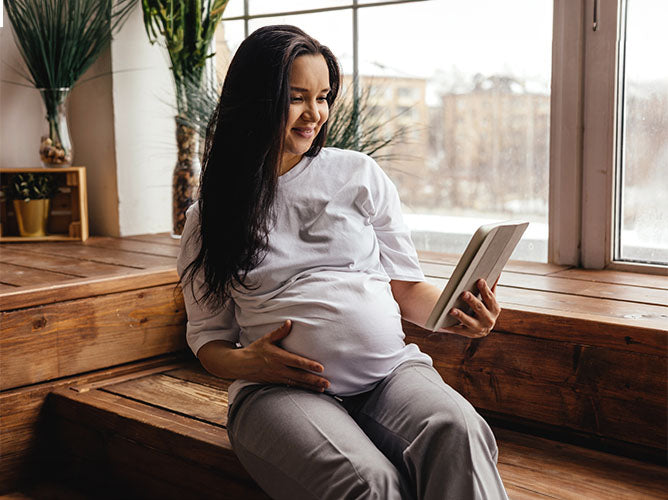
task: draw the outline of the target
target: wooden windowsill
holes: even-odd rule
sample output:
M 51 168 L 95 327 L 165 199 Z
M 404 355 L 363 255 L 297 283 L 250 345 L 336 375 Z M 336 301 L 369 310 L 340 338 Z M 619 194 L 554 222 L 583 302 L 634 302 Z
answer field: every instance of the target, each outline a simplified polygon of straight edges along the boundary
M 497 324 L 497 330 L 567 341 L 600 345 L 650 354 L 665 355 L 668 337 L 668 277 L 617 271 L 586 270 L 565 266 L 528 262 L 510 261 L 502 274 L 496 291 L 503 310 Z M 419 252 L 420 261 L 427 280 L 442 289 L 457 263 L 458 256 L 431 252 Z

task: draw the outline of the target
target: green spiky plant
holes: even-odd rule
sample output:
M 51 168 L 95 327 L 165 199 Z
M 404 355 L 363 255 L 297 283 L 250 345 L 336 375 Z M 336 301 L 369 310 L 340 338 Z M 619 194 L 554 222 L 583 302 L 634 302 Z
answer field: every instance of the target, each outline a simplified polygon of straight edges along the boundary
M 69 91 L 109 44 L 113 35 L 126 19 L 134 4 L 134 0 L 3 0 L 14 34 L 15 39 L 28 71 L 24 76 L 35 88 L 39 89 L 44 103 L 51 136 L 60 141 L 62 124 L 57 120 L 58 110 Z
M 142 0 L 145 27 L 151 43 L 161 42 L 166 47 L 170 60 L 176 95 L 176 103 L 179 116 L 194 116 L 199 107 L 195 101 L 197 97 L 192 89 L 204 89 L 207 82 L 204 77 L 206 61 L 215 54 L 211 50 L 211 43 L 217 26 L 221 19 L 229 0 Z
M 352 85 L 344 87 L 331 113 L 328 131 L 327 146 L 336 147 L 342 149 L 350 149 L 365 153 L 377 160 L 384 159 L 389 161 L 397 156 L 387 152 L 392 144 L 404 141 L 407 134 L 407 127 L 402 125 L 394 126 L 393 122 L 399 115 L 384 118 L 374 105 L 373 101 L 375 97 L 369 87 L 362 88 L 359 93 L 359 97 L 355 99 Z M 388 128 L 393 128 L 392 134 L 388 134 Z

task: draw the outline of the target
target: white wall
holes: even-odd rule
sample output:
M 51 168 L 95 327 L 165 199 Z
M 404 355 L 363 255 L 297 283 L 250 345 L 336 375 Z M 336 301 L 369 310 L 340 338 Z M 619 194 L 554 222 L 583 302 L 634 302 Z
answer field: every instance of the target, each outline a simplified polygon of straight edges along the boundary
M 163 49 L 149 44 L 143 25 L 141 8 L 136 8 L 108 50 L 99 58 L 73 89 L 68 105 L 75 164 L 87 166 L 89 211 L 91 234 L 120 236 L 171 230 L 171 174 L 176 158 L 173 93 L 168 60 Z M 32 88 L 14 85 L 4 80 L 26 83 L 14 69 L 23 67 L 22 58 L 15 44 L 8 18 L 4 12 L 3 26 L 0 30 L 0 167 L 12 168 L 40 165 L 38 150 L 44 113 L 38 92 Z
M 115 133 L 119 202 L 118 206 L 120 234 L 125 235 L 171 231 L 171 185 L 173 168 L 177 160 L 174 116 L 176 112 L 174 101 L 173 86 L 166 49 L 150 45 L 144 28 L 141 8 L 136 8 L 111 46 L 113 78 L 114 124 Z

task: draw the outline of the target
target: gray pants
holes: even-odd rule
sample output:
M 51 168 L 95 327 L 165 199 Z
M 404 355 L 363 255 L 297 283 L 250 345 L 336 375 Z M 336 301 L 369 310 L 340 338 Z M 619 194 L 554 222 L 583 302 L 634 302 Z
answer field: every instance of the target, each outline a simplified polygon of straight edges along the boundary
M 408 362 L 403 364 L 371 391 L 341 401 L 329 395 L 275 385 L 258 385 L 243 388 L 229 410 L 228 429 L 233 448 L 247 471 L 273 499 L 347 500 L 352 499 L 492 499 L 508 499 L 496 467 L 497 449 L 494 437 L 488 425 L 462 396 L 445 383 L 431 366 L 418 362 Z

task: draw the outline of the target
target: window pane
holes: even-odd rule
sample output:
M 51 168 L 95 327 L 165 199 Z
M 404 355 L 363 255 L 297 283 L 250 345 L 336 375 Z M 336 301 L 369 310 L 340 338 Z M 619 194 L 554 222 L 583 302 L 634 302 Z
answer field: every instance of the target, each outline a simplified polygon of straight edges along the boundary
M 281 0 L 280 2 L 275 0 L 250 0 L 249 5 L 249 11 L 251 15 L 285 12 L 323 8 L 337 6 L 351 5 L 353 0 Z
M 244 0 L 229 0 L 225 8 L 223 18 L 235 17 L 244 15 Z
M 387 128 L 396 141 L 376 155 L 378 161 L 398 186 L 415 243 L 420 249 L 444 252 L 461 252 L 474 231 L 481 223 L 509 219 L 526 219 L 532 223 L 513 258 L 540 261 L 547 261 L 547 227 L 550 87 L 551 72 L 552 0 L 525 0 L 464 2 L 457 0 L 437 0 L 359 9 L 359 36 L 360 72 L 362 86 L 371 96 L 374 111 L 382 107 L 390 118 Z
M 668 17 L 668 4 L 663 0 L 629 0 L 627 6 L 626 38 L 621 87 L 623 97 L 619 114 L 621 121 L 621 173 L 618 194 L 620 198 L 615 259 L 621 260 L 668 264 L 668 135 L 668 66 L 649 54 L 666 54 L 668 50 L 668 33 L 665 28 L 665 21 Z
M 352 10 L 341 10 L 331 12 L 273 17 L 253 19 L 249 21 L 249 33 L 263 26 L 278 24 L 289 24 L 297 26 L 316 39 L 324 45 L 328 46 L 340 61 L 344 72 L 352 72 Z

